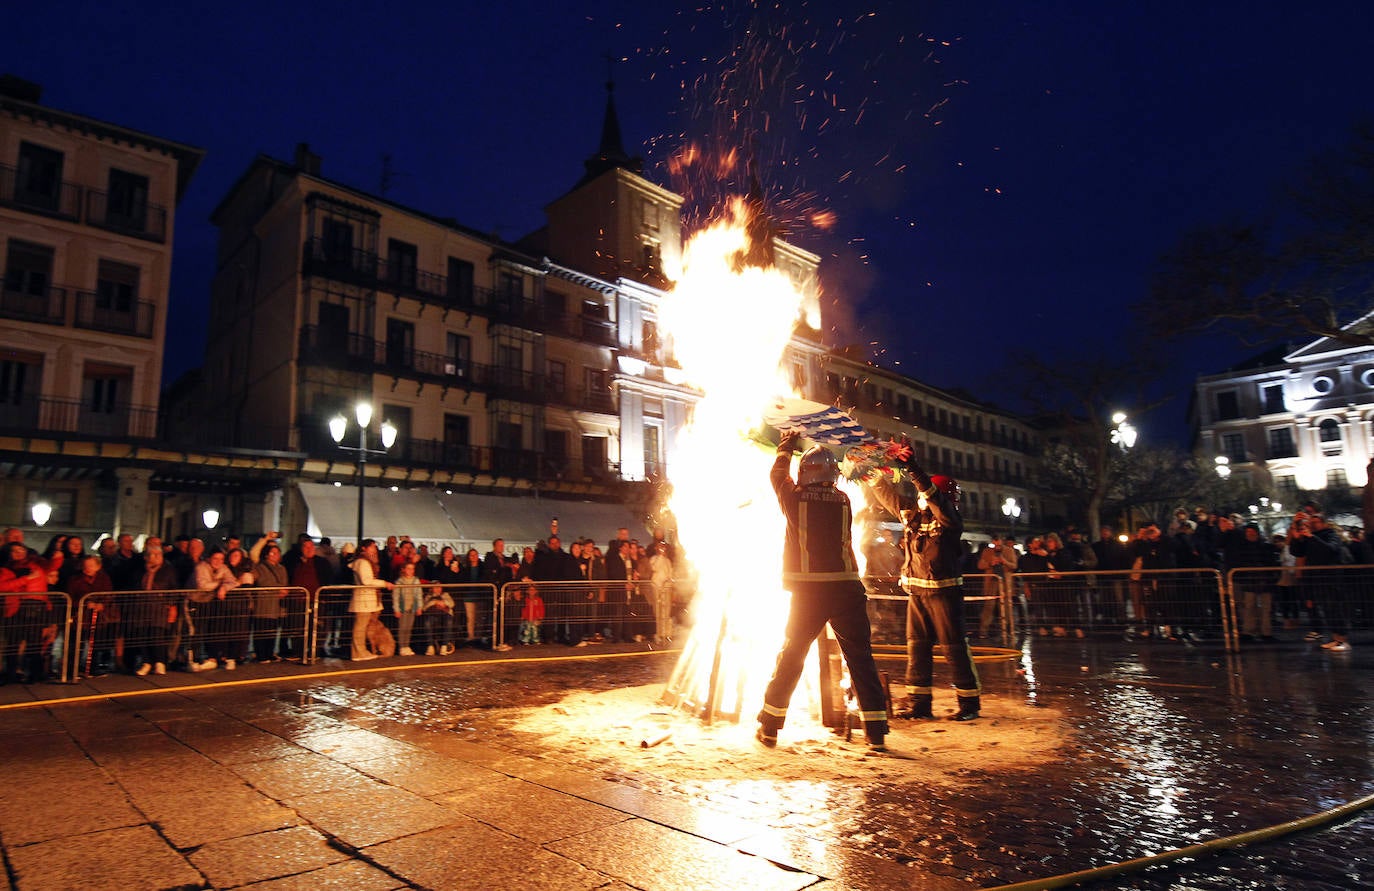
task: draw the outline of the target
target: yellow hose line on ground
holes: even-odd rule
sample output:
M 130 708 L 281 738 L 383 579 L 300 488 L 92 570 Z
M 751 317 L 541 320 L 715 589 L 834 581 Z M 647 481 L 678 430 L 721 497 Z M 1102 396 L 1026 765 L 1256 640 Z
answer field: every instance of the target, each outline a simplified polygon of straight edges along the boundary
M 1119 863 L 1030 881 L 994 887 L 985 891 L 1035 891 L 1065 887 L 1140 871 L 1153 866 L 1279 837 L 1336 821 L 1374 805 L 1374 795 L 1368 795 L 1337 807 L 1301 819 Z
M 1020 658 L 1022 654 L 1020 650 L 1009 648 L 970 646 L 974 662 L 1008 661 Z M 889 645 L 878 645 L 873 647 L 874 657 L 880 659 L 906 659 L 905 646 Z M 945 661 L 949 661 L 942 655 L 940 646 L 936 646 L 934 650 L 937 657 Z
M 323 679 L 341 676 L 400 671 L 441 667 L 473 666 L 499 664 L 615 659 L 680 652 L 680 650 L 670 649 L 639 652 L 582 654 L 565 656 L 517 657 L 426 663 L 415 665 L 372 666 L 365 668 L 348 668 L 299 674 L 217 681 L 102 693 L 0 704 L 0 712 L 37 707 L 126 698 L 164 693 L 192 693 L 222 690 L 228 688 Z

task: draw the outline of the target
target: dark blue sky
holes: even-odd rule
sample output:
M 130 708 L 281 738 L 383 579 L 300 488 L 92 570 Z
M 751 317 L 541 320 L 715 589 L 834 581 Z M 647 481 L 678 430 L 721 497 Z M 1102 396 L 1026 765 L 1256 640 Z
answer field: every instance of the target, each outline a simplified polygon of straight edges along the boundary
M 1374 14 L 1360 2 L 1087 4 L 1058 2 L 788 3 L 762 10 L 732 4 L 673 9 L 645 3 L 599 3 L 579 7 L 524 0 L 494 4 L 250 3 L 230 4 L 27 3 L 5 12 L 0 68 L 44 85 L 44 103 L 205 148 L 209 152 L 178 212 L 168 378 L 200 362 L 215 237 L 208 214 L 258 152 L 289 159 L 297 141 L 323 155 L 323 174 L 373 192 L 380 187 L 383 155 L 391 156 L 391 199 L 513 239 L 539 226 L 544 205 L 574 184 L 599 137 L 607 52 L 615 54 L 618 107 L 628 149 L 646 157 L 650 176 L 685 193 L 705 213 L 722 189 L 702 177 L 673 179 L 661 163 L 686 141 L 748 146 L 792 238 L 823 256 L 827 293 L 838 303 L 836 340 L 871 343 L 880 360 L 928 382 L 999 398 L 1009 350 L 1078 353 L 1088 341 L 1124 342 L 1129 322 L 1124 308 L 1144 294 L 1153 260 L 1192 225 L 1259 212 L 1306 157 L 1344 142 L 1354 120 L 1371 113 L 1369 50 Z M 1196 346 L 1174 365 L 1184 388 L 1195 373 L 1217 371 L 1245 350 L 1226 342 Z M 834 228 L 818 232 L 803 225 L 820 208 L 835 212 Z M 1181 393 L 1159 421 L 1175 425 L 1187 400 Z

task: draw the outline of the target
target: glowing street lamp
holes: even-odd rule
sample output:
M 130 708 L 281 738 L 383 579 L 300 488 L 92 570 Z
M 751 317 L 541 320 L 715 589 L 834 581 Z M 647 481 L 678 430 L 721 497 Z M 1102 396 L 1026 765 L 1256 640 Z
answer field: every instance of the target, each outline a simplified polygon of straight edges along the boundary
M 1021 514 L 1022 509 L 1014 497 L 1008 496 L 1001 507 L 1002 513 L 1007 517 L 1009 524 L 1009 535 L 1015 541 L 1015 532 L 1014 534 L 1015 523 Z
M 207 529 L 214 529 L 217 525 L 221 516 L 219 510 L 212 508 L 207 508 L 202 511 L 202 521 Z
M 1114 413 L 1111 420 L 1115 426 L 1110 435 L 1111 442 L 1119 446 L 1124 451 L 1133 448 L 1137 440 L 1138 430 L 1128 421 L 1128 417 L 1123 411 Z
M 1229 458 L 1226 456 L 1216 456 L 1215 461 L 1217 475 L 1223 480 L 1228 479 L 1231 473 L 1231 469 L 1229 466 Z
M 31 515 L 34 522 L 37 526 L 41 527 L 45 525 L 51 517 L 52 511 L 52 506 L 44 500 L 39 500 L 32 505 L 31 510 Z
M 341 444 L 347 432 L 348 420 L 342 415 L 335 416 L 328 423 L 331 436 L 341 450 L 357 454 L 357 477 L 358 497 L 357 520 L 357 542 L 360 546 L 363 538 L 365 502 L 365 467 L 368 455 L 384 455 L 395 443 L 398 433 L 397 428 L 388 421 L 382 422 L 380 430 L 382 449 L 369 449 L 367 445 L 367 432 L 373 418 L 373 409 L 370 403 L 360 401 L 355 407 L 355 416 L 359 433 L 358 447 L 346 446 Z

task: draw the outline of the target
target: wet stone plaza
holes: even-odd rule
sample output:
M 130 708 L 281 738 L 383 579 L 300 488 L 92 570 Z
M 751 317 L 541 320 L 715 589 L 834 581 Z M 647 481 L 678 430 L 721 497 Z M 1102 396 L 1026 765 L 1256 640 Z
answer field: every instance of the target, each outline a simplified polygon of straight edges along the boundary
M 1374 793 L 1374 644 L 1336 655 L 1297 640 L 1227 653 L 1218 645 L 1030 638 L 980 663 L 985 690 L 983 717 L 974 723 L 896 722 L 884 753 L 818 728 L 788 725 L 774 751 L 751 743 L 747 726 L 709 726 L 655 705 L 676 655 L 633 646 L 526 648 L 509 657 L 469 650 L 447 659 L 378 660 L 356 672 L 345 662 L 247 666 L 232 674 L 97 678 L 79 684 L 0 688 L 0 726 L 9 782 L 0 803 L 0 833 L 7 886 L 18 889 L 327 888 L 620 889 L 987 888 L 1038 880 L 1150 856 L 1323 813 Z M 1095 888 L 1374 888 L 1374 810 L 1356 810 L 1332 822 L 1194 858 L 1089 881 Z M 886 652 L 879 667 L 900 678 L 902 658 Z M 937 713 L 953 707 L 948 694 L 937 697 Z

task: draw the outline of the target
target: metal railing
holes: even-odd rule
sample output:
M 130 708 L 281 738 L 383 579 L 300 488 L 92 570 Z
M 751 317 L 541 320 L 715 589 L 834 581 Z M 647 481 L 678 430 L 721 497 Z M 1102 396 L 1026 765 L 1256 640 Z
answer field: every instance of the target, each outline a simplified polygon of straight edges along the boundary
M 608 347 L 618 346 L 618 332 L 614 323 L 588 314 L 551 312 L 538 299 L 507 291 L 468 284 L 468 278 L 461 279 L 420 269 L 408 260 L 394 261 L 367 250 L 333 246 L 320 238 L 306 239 L 303 248 L 303 275 L 330 278 L 390 293 L 405 294 L 448 308 L 481 313 L 494 321 Z
M 61 325 L 65 323 L 67 289 L 50 285 L 37 294 L 7 289 L 0 291 L 0 315 L 12 318 Z
M 161 206 L 144 202 L 128 205 L 118 202 L 111 204 L 107 193 L 86 188 L 86 221 L 91 225 L 126 235 L 161 243 L 166 241 L 167 217 L 166 209 Z
M 26 683 L 37 683 L 55 678 L 64 682 L 68 679 L 63 669 L 68 632 L 72 624 L 71 597 L 63 592 L 5 594 L 0 598 L 6 605 L 6 613 L 13 605 L 15 612 L 4 620 L 5 635 L 0 638 L 0 650 L 3 654 L 5 673 Z
M 1234 647 L 1243 641 L 1274 639 L 1275 621 L 1284 632 L 1301 632 L 1315 640 L 1327 640 L 1333 633 L 1347 636 L 1356 631 L 1374 629 L 1374 564 L 1341 564 L 1326 566 L 1281 567 L 1238 567 L 1227 572 L 1227 586 L 1232 596 L 1234 636 L 1228 641 Z
M 156 408 L 122 403 L 96 408 L 81 400 L 50 397 L 31 397 L 17 403 L 0 404 L 0 427 L 31 432 L 58 433 L 72 433 L 110 439 L 153 439 L 158 433 L 158 413 Z
M 254 657 L 263 662 L 290 656 L 308 663 L 311 652 L 307 638 L 315 601 L 304 588 L 238 586 L 219 598 L 195 589 L 102 592 L 83 595 L 77 602 L 62 671 L 64 680 L 118 671 L 137 672 L 143 663 L 153 668 L 203 671 L 216 668 L 232 669 Z
M 156 307 L 154 303 L 140 300 L 132 301 L 126 310 L 113 307 L 109 298 L 96 292 L 76 291 L 75 327 L 144 338 L 151 338 L 153 331 L 153 325 Z
M 499 624 L 493 626 L 493 617 L 500 617 L 500 606 L 496 586 L 488 583 L 466 584 L 442 584 L 423 582 L 416 586 L 422 609 L 412 612 L 402 611 L 398 617 L 392 591 L 348 585 L 322 586 L 316 593 L 315 621 L 311 623 L 309 662 L 322 653 L 343 658 L 356 658 L 359 649 L 374 656 L 392 656 L 408 646 L 417 655 L 448 655 L 461 644 L 479 643 L 487 647 L 499 645 Z M 380 611 L 352 612 L 355 592 L 376 591 Z M 422 608 L 429 602 L 436 604 L 430 609 Z
M 81 186 L 65 181 L 55 182 L 46 187 L 20 181 L 16 168 L 6 165 L 0 165 L 0 204 L 11 206 L 22 210 L 70 220 L 79 220 L 81 211 Z

